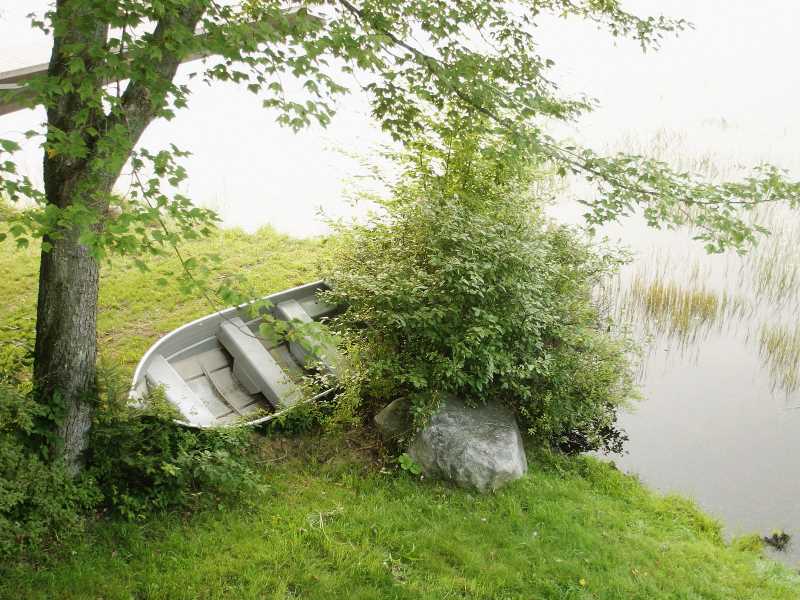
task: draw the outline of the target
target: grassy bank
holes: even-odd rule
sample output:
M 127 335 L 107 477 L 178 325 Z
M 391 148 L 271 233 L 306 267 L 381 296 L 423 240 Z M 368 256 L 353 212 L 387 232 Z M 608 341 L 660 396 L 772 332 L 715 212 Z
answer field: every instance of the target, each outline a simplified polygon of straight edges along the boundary
M 478 496 L 437 483 L 418 481 L 394 469 L 381 471 L 367 452 L 347 449 L 369 444 L 360 436 L 348 439 L 261 440 L 259 450 L 269 491 L 251 507 L 189 515 L 168 515 L 143 524 L 108 522 L 96 524 L 85 538 L 73 544 L 47 564 L 21 566 L 3 573 L 0 595 L 10 598 L 320 598 L 434 598 L 556 598 L 641 599 L 668 598 L 739 599 L 796 598 L 800 587 L 782 567 L 759 560 L 755 554 L 733 549 L 722 544 L 717 526 L 683 499 L 655 497 L 635 481 L 594 460 L 539 457 L 533 462 L 531 475 L 495 495 Z
M 168 514 L 136 524 L 105 518 L 91 523 L 84 536 L 61 544 L 51 555 L 25 563 L 0 565 L 0 598 L 434 598 L 584 598 L 607 599 L 636 598 L 787 599 L 800 597 L 800 580 L 781 566 L 722 543 L 719 526 L 683 499 L 653 495 L 636 481 L 593 459 L 531 456 L 531 474 L 495 495 L 479 496 L 442 484 L 414 479 L 381 456 L 377 442 L 365 431 L 339 435 L 290 438 L 259 434 L 254 437 L 255 458 L 261 466 L 267 491 L 244 505 L 186 514 Z M 100 321 L 101 353 L 128 374 L 144 350 L 162 334 L 213 309 L 205 300 L 183 298 L 174 286 L 159 287 L 153 274 L 141 274 L 125 261 L 117 261 L 104 272 Z M 230 230 L 188 249 L 192 252 L 220 252 L 227 271 L 245 274 L 260 294 L 312 280 L 320 242 L 291 240 L 265 229 L 254 237 Z M 36 250 L 16 253 L 8 242 L 0 245 L 0 339 L 4 361 L 21 357 L 32 331 L 36 286 Z M 167 258 L 153 265 L 154 271 L 177 266 Z
M 174 280 L 166 286 L 160 285 L 155 281 L 167 272 L 180 272 L 180 265 L 176 257 L 148 258 L 149 272 L 141 272 L 130 260 L 118 259 L 103 267 L 98 321 L 99 343 L 101 361 L 119 368 L 124 376 L 131 375 L 138 360 L 150 345 L 159 337 L 186 322 L 222 308 L 203 297 L 187 297 L 181 294 Z M 244 275 L 254 295 L 263 295 L 317 279 L 317 258 L 320 247 L 319 240 L 298 240 L 279 234 L 267 227 L 252 236 L 238 230 L 223 230 L 210 239 L 186 244 L 183 250 L 186 257 L 204 254 L 216 254 L 221 256 L 223 268 L 216 277 L 219 281 L 230 275 Z M 19 252 L 8 239 L 0 244 L 0 288 L 0 372 L 11 360 L 20 360 L 33 342 L 38 275 L 38 244 Z

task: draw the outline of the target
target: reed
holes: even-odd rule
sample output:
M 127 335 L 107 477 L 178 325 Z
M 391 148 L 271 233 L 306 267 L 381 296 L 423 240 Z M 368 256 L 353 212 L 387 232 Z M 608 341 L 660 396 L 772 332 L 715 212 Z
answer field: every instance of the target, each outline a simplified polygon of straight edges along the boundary
M 637 244 L 639 256 L 613 281 L 600 292 L 612 321 L 623 323 L 636 332 L 646 351 L 667 346 L 686 357 L 688 352 L 699 352 L 710 334 L 722 334 L 743 341 L 759 354 L 774 388 L 790 392 L 800 390 L 800 327 L 787 326 L 800 312 L 800 216 L 799 211 L 768 202 L 740 215 L 745 219 L 770 231 L 745 255 L 734 254 L 706 255 L 701 245 L 691 240 L 692 233 L 656 232 L 645 236 Z M 710 151 L 709 141 L 728 139 L 735 133 L 725 120 L 710 123 L 701 140 L 691 140 L 688 134 L 661 130 L 651 137 L 629 135 L 609 149 L 647 156 L 660 160 L 681 171 L 690 172 L 715 181 L 737 179 L 746 174 L 748 166 L 772 158 L 768 156 L 749 156 L 743 148 L 732 143 Z M 624 223 L 625 230 L 644 227 L 640 219 L 633 217 Z M 800 172 L 800 162 L 794 161 L 794 170 Z
M 797 214 L 787 209 L 773 206 L 765 206 L 756 211 L 753 217 L 766 226 L 771 232 L 750 254 L 743 258 L 743 270 L 746 276 L 745 284 L 752 288 L 753 292 L 762 300 L 778 306 L 790 306 L 796 309 L 800 308 L 800 256 L 797 251 L 797 243 L 800 238 L 800 221 Z
M 722 312 L 723 304 L 715 293 L 701 286 L 686 288 L 673 281 L 660 277 L 650 281 L 638 274 L 632 280 L 630 288 L 635 308 L 637 308 L 656 325 L 655 330 L 660 333 L 667 333 L 680 339 L 687 339 L 700 329 L 715 322 Z
M 772 326 L 765 323 L 760 330 L 759 341 L 760 354 L 770 374 L 774 387 L 789 394 L 800 388 L 800 325 L 782 325 Z

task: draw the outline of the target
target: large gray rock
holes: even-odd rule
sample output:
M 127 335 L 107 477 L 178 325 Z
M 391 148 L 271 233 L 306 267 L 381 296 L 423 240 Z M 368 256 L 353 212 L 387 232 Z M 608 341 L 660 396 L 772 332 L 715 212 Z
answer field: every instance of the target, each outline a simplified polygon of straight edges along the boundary
M 527 462 L 519 429 L 514 416 L 508 409 L 497 404 L 488 404 L 474 408 L 453 397 L 445 401 L 426 427 L 417 433 L 411 443 L 408 452 L 412 459 L 421 466 L 425 475 L 450 480 L 463 487 L 474 488 L 482 492 L 493 491 L 505 484 L 522 476 L 527 472 Z

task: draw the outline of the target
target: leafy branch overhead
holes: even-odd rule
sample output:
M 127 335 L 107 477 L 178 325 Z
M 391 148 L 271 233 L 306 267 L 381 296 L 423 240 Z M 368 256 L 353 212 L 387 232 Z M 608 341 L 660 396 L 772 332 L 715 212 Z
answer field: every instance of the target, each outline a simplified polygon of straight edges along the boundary
M 448 123 L 472 122 L 477 133 L 501 133 L 512 142 L 505 147 L 517 156 L 552 163 L 558 173 L 582 175 L 594 183 L 599 195 L 586 201 L 589 222 L 602 223 L 641 210 L 652 226 L 692 225 L 709 250 L 745 249 L 763 229 L 749 222 L 747 210 L 764 201 L 800 202 L 800 186 L 775 167 L 762 166 L 743 182 L 713 186 L 691 173 L 676 172 L 663 163 L 641 156 L 604 156 L 559 142 L 544 131 L 549 120 L 569 121 L 594 108 L 592 99 L 563 97 L 549 75 L 555 62 L 540 54 L 535 35 L 543 14 L 586 19 L 614 35 L 637 39 L 644 50 L 656 48 L 663 37 L 690 27 L 686 21 L 633 15 L 614 0 L 519 0 L 515 3 L 480 0 L 312 0 L 292 5 L 274 0 L 248 0 L 234 4 L 205 0 L 59 0 L 52 11 L 32 19 L 34 26 L 54 34 L 57 48 L 48 75 L 31 82 L 19 97 L 30 105 L 42 104 L 48 109 L 48 124 L 28 135 L 39 137 L 45 150 L 45 183 L 50 173 L 68 186 L 57 194 L 39 191 L 16 170 L 13 156 L 18 142 L 0 139 L 0 191 L 14 200 L 32 198 L 40 208 L 18 215 L 8 231 L 22 243 L 32 236 L 58 236 L 60 231 L 79 227 L 82 241 L 99 257 L 110 251 L 127 253 L 156 252 L 213 225 L 214 213 L 194 208 L 186 198 L 168 193 L 186 175 L 174 161 L 183 154 L 175 148 L 159 151 L 134 150 L 146 126 L 156 118 L 169 119 L 189 102 L 190 88 L 174 79 L 180 63 L 196 57 L 210 57 L 196 75 L 208 82 L 216 80 L 242 83 L 276 114 L 279 122 L 294 129 L 331 122 L 338 98 L 357 85 L 368 91 L 376 120 L 396 139 L 406 143 L 448 137 Z M 109 210 L 111 187 L 127 166 L 133 173 L 120 216 Z M 165 218 L 179 226 L 163 233 Z

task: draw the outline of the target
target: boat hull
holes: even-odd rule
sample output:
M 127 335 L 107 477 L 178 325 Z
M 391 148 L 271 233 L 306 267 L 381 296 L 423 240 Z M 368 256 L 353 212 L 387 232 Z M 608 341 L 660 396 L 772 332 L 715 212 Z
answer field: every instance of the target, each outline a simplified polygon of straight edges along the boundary
M 255 339 L 263 348 L 258 360 L 278 366 L 286 381 L 275 384 L 285 387 L 301 379 L 306 367 L 286 343 L 273 345 L 261 339 L 257 331 L 262 316 L 253 318 L 251 304 L 225 309 L 190 322 L 165 335 L 146 352 L 137 366 L 133 377 L 131 395 L 134 401 L 141 400 L 155 387 L 161 385 L 167 389 L 166 397 L 184 416 L 177 421 L 184 425 L 201 428 L 237 424 L 254 424 L 264 420 L 265 414 L 288 407 L 276 403 L 276 398 L 255 388 L 243 375 L 241 366 L 248 357 L 234 357 L 236 348 L 225 347 L 218 336 L 224 324 L 238 323 L 252 346 Z M 332 313 L 335 308 L 317 301 L 318 292 L 328 289 L 321 280 L 265 296 L 270 306 L 266 310 L 277 318 L 281 318 L 279 306 L 288 302 L 300 307 L 309 319 L 318 320 Z

